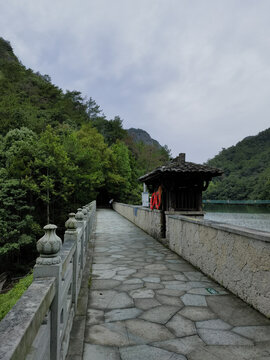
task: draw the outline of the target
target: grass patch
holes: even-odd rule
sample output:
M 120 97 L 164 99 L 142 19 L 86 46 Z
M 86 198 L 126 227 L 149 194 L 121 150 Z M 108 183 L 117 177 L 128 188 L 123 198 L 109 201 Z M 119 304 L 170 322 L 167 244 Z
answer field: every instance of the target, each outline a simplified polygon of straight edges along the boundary
M 28 287 L 30 286 L 33 280 L 33 274 L 29 274 L 18 282 L 11 290 L 6 293 L 2 294 L 0 294 L 0 321 L 2 320 L 9 311 L 16 303 L 23 294 Z

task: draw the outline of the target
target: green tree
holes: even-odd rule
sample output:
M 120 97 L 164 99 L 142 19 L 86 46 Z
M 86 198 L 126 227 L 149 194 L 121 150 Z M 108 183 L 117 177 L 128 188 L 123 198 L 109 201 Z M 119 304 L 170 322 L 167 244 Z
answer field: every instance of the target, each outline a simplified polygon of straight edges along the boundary
M 77 203 L 83 203 L 96 198 L 99 189 L 105 185 L 105 170 L 109 165 L 109 157 L 108 146 L 105 144 L 103 136 L 90 124 L 84 124 L 79 131 L 75 132 L 69 134 L 65 141 L 65 147 L 71 159 L 77 167 L 75 182 L 76 192 L 74 195 L 74 201 Z
M 110 165 L 107 170 L 106 183 L 106 187 L 110 194 L 113 198 L 118 200 L 123 201 L 127 199 L 131 188 L 131 184 L 132 170 L 130 164 L 130 160 L 129 151 L 125 144 L 119 140 L 111 146 L 110 151 Z
M 97 116 L 92 119 L 92 123 L 103 136 L 107 144 L 110 146 L 115 143 L 116 143 L 117 140 L 123 140 L 127 134 L 127 133 L 122 127 L 122 121 L 119 116 L 114 116 L 116 117 L 112 120 L 106 120 L 106 116 Z
M 34 220 L 33 215 L 33 208 L 30 207 L 27 202 L 27 191 L 21 186 L 21 182 L 17 179 L 11 179 L 5 169 L 1 168 L 0 171 L 0 201 L 1 205 L 0 210 L 0 225 L 1 229 L 0 246 L 0 264 L 7 264 L 11 265 L 15 260 L 19 262 L 22 251 L 30 245 L 34 245 L 35 237 L 39 232 L 40 228 Z
M 21 255 L 25 249 L 33 249 L 35 241 L 36 235 L 40 233 L 40 227 L 35 220 L 34 215 L 34 207 L 31 201 L 31 194 L 30 185 L 27 179 L 31 177 L 32 167 L 36 144 L 36 135 L 30 130 L 25 128 L 11 130 L 2 140 L 0 151 L 0 205 L 0 224 L 1 228 L 0 249 L 0 257 L 3 264 L 12 264 L 15 260 L 20 263 Z M 26 255 L 25 260 L 29 259 Z
M 38 197 L 46 205 L 47 223 L 53 220 L 54 216 L 51 212 L 51 208 L 58 202 L 67 203 L 69 198 L 75 189 L 75 185 L 72 179 L 74 179 L 74 174 L 77 169 L 76 167 L 69 158 L 64 146 L 61 142 L 60 136 L 56 135 L 51 126 L 47 126 L 46 131 L 42 133 L 38 143 L 37 152 L 37 156 L 35 159 L 35 167 L 36 177 L 39 189 Z

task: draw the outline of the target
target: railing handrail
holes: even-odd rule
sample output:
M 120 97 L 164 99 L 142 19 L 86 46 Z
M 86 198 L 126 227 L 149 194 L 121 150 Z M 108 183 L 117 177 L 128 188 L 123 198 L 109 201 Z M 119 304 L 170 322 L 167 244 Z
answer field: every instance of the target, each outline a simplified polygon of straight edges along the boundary
M 41 280 L 34 280 L 27 290 L 0 323 L 0 360 L 6 360 L 10 359 L 15 360 L 19 360 L 24 359 L 29 350 L 29 345 L 32 344 L 35 338 L 36 334 L 42 323 L 47 312 L 50 307 L 55 295 L 55 278 L 44 278 Z M 28 346 L 19 346 L 23 343 L 28 345 Z

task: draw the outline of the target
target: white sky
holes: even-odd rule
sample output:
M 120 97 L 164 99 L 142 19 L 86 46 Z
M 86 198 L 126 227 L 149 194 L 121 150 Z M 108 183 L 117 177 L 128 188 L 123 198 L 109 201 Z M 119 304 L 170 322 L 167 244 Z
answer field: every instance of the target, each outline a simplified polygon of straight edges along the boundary
M 264 0 L 48 0 L 0 0 L 0 36 L 10 41 L 15 53 L 24 65 L 42 73 L 50 75 L 53 83 L 64 89 L 81 91 L 83 96 L 92 97 L 100 105 L 108 119 L 118 115 L 124 120 L 124 128 L 142 128 L 163 145 L 167 144 L 174 156 L 181 152 L 186 152 L 187 161 L 203 162 L 217 154 L 221 149 L 235 144 L 246 136 L 254 135 L 270 126 L 269 116 L 270 74 L 270 0 Z

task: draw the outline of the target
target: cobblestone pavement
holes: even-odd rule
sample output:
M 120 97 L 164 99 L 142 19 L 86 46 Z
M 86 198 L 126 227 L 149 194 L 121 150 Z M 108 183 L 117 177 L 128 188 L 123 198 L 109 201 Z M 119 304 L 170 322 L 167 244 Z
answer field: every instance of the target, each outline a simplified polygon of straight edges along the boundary
M 183 259 L 165 247 L 124 218 L 112 210 L 98 210 L 97 217 L 96 239 L 92 275 L 85 326 L 83 360 L 218 360 L 263 360 L 270 359 L 270 321 L 266 318 L 207 277 Z

